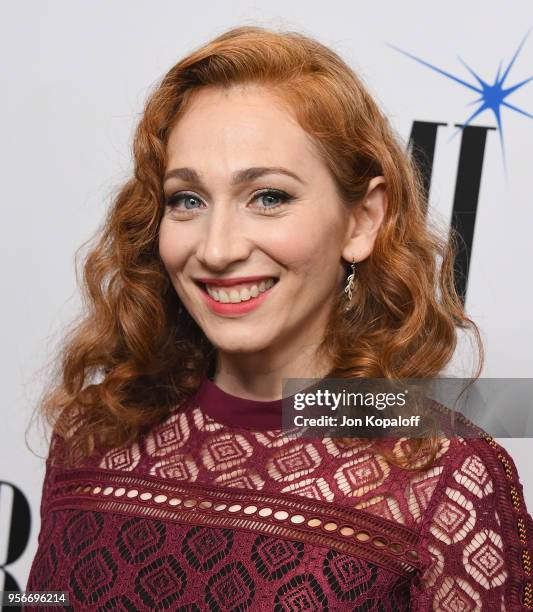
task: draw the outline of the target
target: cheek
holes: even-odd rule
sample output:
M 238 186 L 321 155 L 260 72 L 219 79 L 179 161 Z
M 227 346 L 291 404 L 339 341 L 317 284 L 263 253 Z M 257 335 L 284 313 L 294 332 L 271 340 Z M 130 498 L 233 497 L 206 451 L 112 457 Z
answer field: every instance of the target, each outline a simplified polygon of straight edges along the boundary
M 162 261 L 164 265 L 169 273 L 176 264 L 176 255 L 175 250 L 171 248 L 170 241 L 164 236 L 160 234 L 159 241 L 159 254 Z
M 172 225 L 162 222 L 160 228 L 158 246 L 160 256 L 165 266 L 168 270 L 172 270 L 181 267 L 186 260 L 188 247 L 182 232 L 178 232 Z
M 329 265 L 336 266 L 340 255 L 342 235 L 339 223 L 331 219 L 308 215 L 292 219 L 290 223 L 282 227 L 278 227 L 276 233 L 270 236 L 270 244 L 273 245 L 280 261 L 287 266 L 304 270 L 309 270 L 312 275 L 320 276 L 320 273 L 324 273 Z

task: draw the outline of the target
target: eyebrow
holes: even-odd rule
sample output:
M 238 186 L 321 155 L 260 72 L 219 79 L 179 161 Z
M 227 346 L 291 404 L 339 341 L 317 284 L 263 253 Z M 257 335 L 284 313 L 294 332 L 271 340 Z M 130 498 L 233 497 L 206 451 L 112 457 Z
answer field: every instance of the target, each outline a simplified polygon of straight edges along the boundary
M 239 185 L 253 180 L 268 174 L 281 174 L 289 176 L 304 184 L 304 182 L 299 176 L 287 169 L 282 167 L 252 167 L 236 171 L 232 176 L 231 185 Z M 167 172 L 164 177 L 163 183 L 172 178 L 178 178 L 193 184 L 203 186 L 200 175 L 194 169 L 187 167 L 173 169 Z

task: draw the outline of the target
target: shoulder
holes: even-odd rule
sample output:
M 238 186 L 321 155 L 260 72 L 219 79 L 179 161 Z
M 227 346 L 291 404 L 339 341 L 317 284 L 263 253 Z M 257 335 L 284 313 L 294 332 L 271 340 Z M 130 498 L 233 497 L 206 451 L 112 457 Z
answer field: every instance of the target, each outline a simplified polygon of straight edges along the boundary
M 436 462 L 441 473 L 441 478 L 432 503 L 428 507 L 429 513 L 439 502 L 439 498 L 455 495 L 457 499 L 464 499 L 472 501 L 483 500 L 490 496 L 493 503 L 500 502 L 505 505 L 508 501 L 516 511 L 525 510 L 523 499 L 523 487 L 515 464 L 508 451 L 484 430 L 459 413 L 451 411 L 437 402 L 430 401 L 430 412 L 437 417 L 438 425 L 446 432 L 441 439 L 441 443 L 448 451 L 438 453 Z
M 478 437 L 456 438 L 455 452 L 449 455 L 443 465 L 442 481 L 428 507 L 420 526 L 420 556 L 422 560 L 422 582 L 427 593 L 429 588 L 434 588 L 434 602 L 458 593 L 469 601 L 485 602 L 486 593 L 492 593 L 491 605 L 495 606 L 498 597 L 510 605 L 529 598 L 532 605 L 531 560 L 533 553 L 531 538 L 533 523 L 525 504 L 522 485 L 513 458 L 493 437 L 481 431 Z M 496 609 L 490 606 L 482 609 Z
M 525 522 L 527 513 L 523 493 L 523 486 L 515 464 L 509 452 L 487 433 L 482 432 L 480 436 L 467 438 L 457 437 L 449 441 L 454 452 L 448 452 L 440 464 L 441 476 L 438 488 L 427 509 L 427 515 L 424 520 L 425 524 L 435 520 L 435 513 L 452 504 L 457 511 L 461 508 L 465 511 L 459 513 L 464 516 L 468 514 L 473 517 L 480 511 L 486 516 L 491 508 L 496 512 L 497 522 L 501 522 L 498 513 L 504 513 L 506 522 L 518 525 L 517 521 L 521 516 Z
M 451 427 L 460 433 L 443 437 L 449 450 L 441 459 L 442 477 L 438 488 L 440 493 L 432 502 L 433 509 L 439 502 L 439 497 L 444 498 L 452 496 L 465 501 L 465 505 L 490 498 L 490 502 L 503 508 L 511 507 L 514 511 L 527 513 L 524 501 L 522 484 L 515 464 L 510 454 L 495 438 L 460 414 L 457 414 Z M 447 420 L 451 412 L 445 408 L 440 411 Z M 447 425 L 450 432 L 450 420 Z

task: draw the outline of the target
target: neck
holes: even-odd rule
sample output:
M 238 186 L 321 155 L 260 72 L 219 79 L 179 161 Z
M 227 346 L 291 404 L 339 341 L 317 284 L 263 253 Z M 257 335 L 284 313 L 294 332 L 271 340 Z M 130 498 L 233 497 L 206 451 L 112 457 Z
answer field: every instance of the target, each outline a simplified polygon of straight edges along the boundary
M 217 352 L 214 368 L 210 378 L 218 387 L 229 394 L 252 400 L 263 401 L 270 401 L 282 399 L 283 380 L 287 378 L 300 378 L 305 379 L 326 377 L 331 369 L 331 363 L 320 354 L 318 345 L 306 345 L 299 348 L 295 354 L 275 362 L 265 362 L 265 358 L 259 355 L 239 354 L 228 354 L 221 352 Z

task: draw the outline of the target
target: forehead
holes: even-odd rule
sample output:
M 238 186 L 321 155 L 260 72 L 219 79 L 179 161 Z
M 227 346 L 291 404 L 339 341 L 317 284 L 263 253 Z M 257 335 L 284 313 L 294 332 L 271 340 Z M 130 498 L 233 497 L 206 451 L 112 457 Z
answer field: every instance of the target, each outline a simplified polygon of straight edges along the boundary
M 288 106 L 268 87 L 253 85 L 235 85 L 228 89 L 206 87 L 194 92 L 184 112 L 170 131 L 167 145 L 168 167 L 179 165 L 200 165 L 214 155 L 220 164 L 225 160 L 244 165 L 287 164 L 297 165 L 300 169 L 316 170 L 316 164 L 320 162 L 317 149 L 311 138 L 299 124 Z

